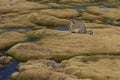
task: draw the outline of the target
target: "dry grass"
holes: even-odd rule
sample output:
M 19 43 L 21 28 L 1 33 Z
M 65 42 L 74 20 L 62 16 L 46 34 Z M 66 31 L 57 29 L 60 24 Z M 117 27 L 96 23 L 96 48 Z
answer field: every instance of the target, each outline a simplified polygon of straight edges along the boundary
M 38 26 L 28 21 L 23 21 L 19 22 L 15 21 L 16 22 L 13 21 L 8 23 L 6 21 L 6 23 L 1 25 L 0 28 L 20 28 L 31 27 L 29 28 L 33 27 L 32 28 L 36 26 Z

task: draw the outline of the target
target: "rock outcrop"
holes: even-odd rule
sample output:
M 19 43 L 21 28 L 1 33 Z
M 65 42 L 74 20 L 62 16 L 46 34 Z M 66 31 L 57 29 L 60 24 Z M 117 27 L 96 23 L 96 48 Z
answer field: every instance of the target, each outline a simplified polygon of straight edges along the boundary
M 0 52 L 0 70 L 3 70 L 6 66 L 7 65 L 11 63 L 13 59 L 11 59 L 13 58 L 8 56 L 2 55 Z

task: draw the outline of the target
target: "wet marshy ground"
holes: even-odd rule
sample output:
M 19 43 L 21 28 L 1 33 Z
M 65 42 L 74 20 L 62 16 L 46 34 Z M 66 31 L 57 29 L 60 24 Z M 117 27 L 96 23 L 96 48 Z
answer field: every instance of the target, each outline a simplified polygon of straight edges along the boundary
M 3 69 L 0 70 L 0 80 L 9 80 L 9 76 L 16 71 L 16 68 L 18 64 L 18 62 L 14 61 L 11 62 L 5 65 Z M 6 32 L 10 32 L 15 31 L 24 30 L 26 32 L 30 31 L 32 29 L 28 28 L 11 28 L 7 29 L 2 29 Z M 6 51 L 10 49 L 11 47 L 12 46 L 5 48 L 1 50 L 0 49 L 0 54 L 1 56 L 0 57 L 7 56 L 8 56 L 6 53 Z M 26 41 L 28 42 L 34 42 L 37 40 L 32 38 L 31 40 L 31 38 Z M 0 64 L 3 65 L 1 62 Z
M 0 80 L 9 80 L 9 76 L 14 72 L 16 71 L 16 66 L 19 64 L 15 61 L 11 61 L 13 62 L 10 62 L 10 64 L 8 64 L 5 66 L 6 67 L 1 70 L 0 71 Z M 0 57 L 5 56 L 6 56 L 5 52 L 10 48 L 6 48 L 2 50 L 0 50 L 0 54 L 1 56 Z M 1 62 L 0 64 L 2 65 Z M 3 63 L 4 63 L 4 62 L 3 61 Z
M 14 61 L 12 62 L 6 66 L 3 70 L 0 71 L 0 80 L 9 80 L 9 76 L 16 71 L 16 67 L 18 66 L 19 62 Z M 28 32 L 32 30 L 32 29 L 27 27 L 25 28 L 12 28 L 2 29 L 6 32 L 19 31 L 21 31 Z M 75 7 L 71 9 L 76 10 L 79 12 L 80 10 L 80 13 L 83 9 L 83 11 L 86 10 L 87 7 L 85 6 L 81 6 L 79 7 Z M 55 27 L 57 28 L 53 28 L 51 29 L 62 31 L 69 31 L 69 28 L 67 27 Z M 26 42 L 35 42 L 39 39 L 37 38 L 30 38 L 25 41 Z M 7 55 L 5 54 L 8 49 L 12 47 L 11 45 L 11 47 L 0 50 L 0 54 Z M 96 7 L 103 8 L 108 8 L 108 7 L 104 5 L 100 5 Z M 113 26 L 111 24 L 108 25 Z
M 16 67 L 17 67 L 19 63 L 14 60 L 15 61 L 10 62 L 10 64 L 7 64 L 4 68 L 0 70 L 0 80 L 9 80 L 9 76 L 16 71 Z M 8 29 L 2 29 L 6 32 L 11 32 L 15 31 L 24 30 L 26 32 L 31 31 L 31 28 L 10 28 Z M 0 50 L 0 54 L 1 56 L 0 57 L 5 56 L 7 55 L 8 57 L 7 53 L 6 55 L 6 51 L 10 49 L 12 46 L 5 48 Z M 35 38 L 30 38 L 24 42 L 34 42 L 38 40 Z M 0 64 L 2 65 L 1 62 Z
M 9 76 L 13 73 L 16 72 L 16 67 L 17 67 L 19 63 L 15 61 L 12 62 L 6 66 L 5 67 L 4 69 L 0 70 L 0 80 L 9 80 Z M 21 30 L 25 30 L 27 32 L 31 30 L 30 28 L 11 28 L 9 29 L 3 29 L 7 32 L 9 32 Z M 6 55 L 6 51 L 10 49 L 12 47 L 10 47 L 0 50 L 0 54 L 2 55 Z M 60 26 L 59 28 L 55 28 L 55 30 L 66 31 L 70 29 L 68 28 L 63 27 L 61 28 Z M 30 39 L 26 40 L 26 42 L 34 42 L 38 40 L 35 38 L 28 38 Z

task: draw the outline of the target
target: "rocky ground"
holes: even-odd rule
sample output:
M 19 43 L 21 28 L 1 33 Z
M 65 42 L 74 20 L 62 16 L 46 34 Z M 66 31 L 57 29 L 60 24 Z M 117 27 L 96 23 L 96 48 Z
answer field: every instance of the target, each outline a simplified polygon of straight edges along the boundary
M 3 70 L 8 63 L 9 65 L 12 61 L 13 60 L 12 57 L 7 56 L 0 54 L 0 70 Z
M 120 31 L 120 0 L 106 0 L 102 1 L 96 0 L 58 0 L 60 1 L 54 0 L 9 0 L 1 0 L 0 7 L 0 64 L 0 70 L 2 69 L 14 59 L 20 63 L 17 68 L 17 71 L 10 76 L 10 80 L 120 80 L 120 75 L 119 77 L 120 71 Z M 79 20 L 84 22 L 88 30 L 93 30 L 93 35 L 72 33 L 67 30 L 64 31 L 56 30 L 56 28 L 68 28 L 69 22 L 71 18 L 75 18 Z

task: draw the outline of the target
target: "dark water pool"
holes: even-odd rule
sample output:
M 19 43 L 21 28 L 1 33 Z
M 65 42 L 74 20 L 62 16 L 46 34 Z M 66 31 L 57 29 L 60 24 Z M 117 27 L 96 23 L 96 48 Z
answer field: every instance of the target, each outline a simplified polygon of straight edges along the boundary
M 25 30 L 27 32 L 31 30 L 31 28 L 11 28 L 7 29 L 2 29 L 6 31 L 6 32 L 10 32 L 20 30 Z
M 38 40 L 39 39 L 34 38 L 30 38 L 26 41 L 29 42 L 34 42 Z
M 0 54 L 5 54 L 6 51 L 12 47 L 8 47 L 6 48 L 5 48 L 1 50 L 0 49 Z
M 65 31 L 69 30 L 69 28 L 55 28 L 55 30 Z
M 87 8 L 83 6 L 79 6 L 81 7 L 71 8 L 74 10 L 85 10 Z
M 73 8 L 71 9 L 75 10 L 86 10 L 86 7 L 85 6 L 82 6 Z M 101 5 L 97 7 L 101 8 L 108 8 L 108 7 L 104 5 Z
M 16 66 L 18 66 L 18 62 L 14 62 L 12 63 L 7 66 L 6 67 L 5 69 L 0 71 L 0 80 L 9 80 L 9 76 L 14 72 L 16 71 Z
M 108 7 L 104 5 L 101 5 L 97 7 L 101 8 L 108 8 Z

